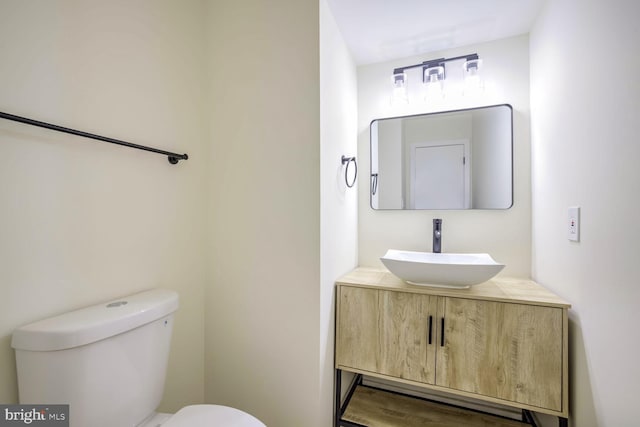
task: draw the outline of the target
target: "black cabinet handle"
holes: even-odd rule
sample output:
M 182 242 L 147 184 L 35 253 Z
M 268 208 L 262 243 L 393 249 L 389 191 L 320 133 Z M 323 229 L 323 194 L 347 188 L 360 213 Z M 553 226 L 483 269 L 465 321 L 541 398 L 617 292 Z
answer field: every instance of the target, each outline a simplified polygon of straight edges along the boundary
M 428 330 L 428 344 L 431 345 L 432 343 L 432 330 L 433 316 L 430 315 L 429 317 Z
M 441 319 L 441 345 L 443 348 L 445 340 L 445 338 L 444 340 L 445 324 L 445 320 L 443 316 Z

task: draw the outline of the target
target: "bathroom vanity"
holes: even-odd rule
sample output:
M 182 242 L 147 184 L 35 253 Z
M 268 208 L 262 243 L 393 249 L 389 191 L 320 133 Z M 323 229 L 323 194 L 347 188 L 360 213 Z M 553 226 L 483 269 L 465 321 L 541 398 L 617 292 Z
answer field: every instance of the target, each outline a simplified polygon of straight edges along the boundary
M 568 410 L 568 314 L 569 304 L 531 280 L 496 278 L 467 289 L 434 288 L 409 285 L 385 270 L 366 268 L 359 268 L 337 280 L 335 361 L 338 382 L 345 371 L 500 404 L 521 409 L 524 422 L 530 418 L 530 411 L 558 416 L 561 427 L 567 424 Z M 336 426 L 363 426 L 356 420 L 348 420 L 343 417 L 349 406 L 352 390 L 343 405 L 338 385 L 336 400 L 337 405 Z

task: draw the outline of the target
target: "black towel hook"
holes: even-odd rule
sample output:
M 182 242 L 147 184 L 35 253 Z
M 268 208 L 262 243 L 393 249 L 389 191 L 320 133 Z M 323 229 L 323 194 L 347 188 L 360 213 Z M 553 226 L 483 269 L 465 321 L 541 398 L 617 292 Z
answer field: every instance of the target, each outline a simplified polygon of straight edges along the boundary
M 352 188 L 355 184 L 357 178 L 357 174 L 358 172 L 356 158 L 355 156 L 351 157 L 347 157 L 343 155 L 342 156 L 342 165 L 347 165 L 345 169 L 345 183 L 347 187 Z M 352 161 L 353 163 L 355 172 L 354 175 L 353 179 L 351 183 L 349 183 L 348 176 L 348 174 L 349 166 Z
M 378 173 L 372 173 L 371 176 L 371 194 L 376 196 L 378 184 Z

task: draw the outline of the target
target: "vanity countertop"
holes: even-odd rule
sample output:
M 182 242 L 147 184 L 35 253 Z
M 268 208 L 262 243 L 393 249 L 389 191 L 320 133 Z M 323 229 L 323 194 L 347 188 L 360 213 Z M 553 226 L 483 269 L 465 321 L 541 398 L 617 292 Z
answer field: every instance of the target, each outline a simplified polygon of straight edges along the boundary
M 412 285 L 406 283 L 383 268 L 359 267 L 335 281 L 337 285 L 345 285 L 369 288 L 384 288 L 392 290 L 442 296 L 529 304 L 565 308 L 570 308 L 570 304 L 539 284 L 529 279 L 496 277 L 486 282 L 472 286 L 468 289 L 461 289 L 441 288 Z

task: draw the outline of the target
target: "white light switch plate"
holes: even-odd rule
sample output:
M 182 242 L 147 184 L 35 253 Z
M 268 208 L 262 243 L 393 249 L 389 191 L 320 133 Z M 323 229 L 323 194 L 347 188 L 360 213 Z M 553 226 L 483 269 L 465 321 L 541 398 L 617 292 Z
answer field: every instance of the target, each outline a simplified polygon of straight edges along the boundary
M 574 241 L 578 242 L 580 233 L 580 207 L 568 207 L 568 238 L 570 241 Z

